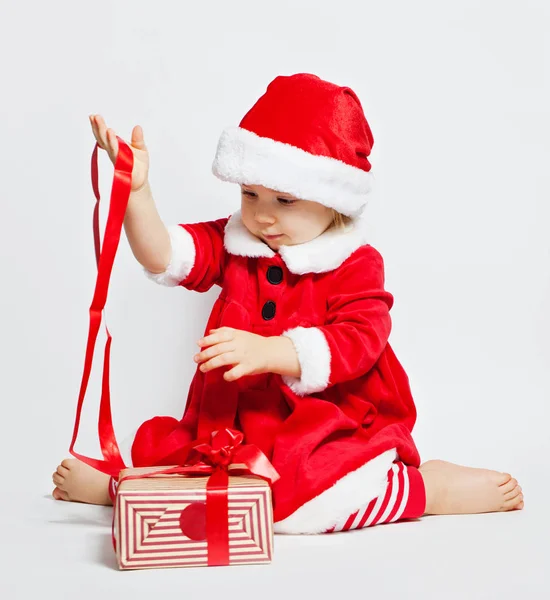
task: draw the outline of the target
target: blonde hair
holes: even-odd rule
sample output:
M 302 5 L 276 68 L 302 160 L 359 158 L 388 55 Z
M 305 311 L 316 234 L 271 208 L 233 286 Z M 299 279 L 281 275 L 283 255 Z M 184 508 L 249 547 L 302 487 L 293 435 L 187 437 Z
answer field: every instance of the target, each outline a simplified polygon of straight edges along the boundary
M 337 228 L 344 229 L 352 220 L 350 216 L 344 215 L 340 213 L 334 209 L 332 209 L 332 214 L 333 218 L 332 222 L 330 226 L 332 228 Z

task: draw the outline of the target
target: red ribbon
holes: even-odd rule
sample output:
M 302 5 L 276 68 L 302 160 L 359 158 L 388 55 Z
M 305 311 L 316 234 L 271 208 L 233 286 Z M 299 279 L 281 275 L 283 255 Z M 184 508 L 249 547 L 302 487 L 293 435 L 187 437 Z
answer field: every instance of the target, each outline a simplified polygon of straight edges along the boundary
M 100 245 L 99 220 L 99 206 L 100 198 L 98 180 L 98 167 L 97 163 L 98 143 L 94 147 L 91 166 L 92 185 L 96 199 L 93 222 L 95 255 L 98 271 L 95 290 L 89 312 L 90 317 L 88 338 L 81 384 L 78 400 L 73 434 L 69 450 L 72 455 L 96 469 L 116 477 L 121 469 L 125 467 L 114 433 L 110 403 L 109 371 L 110 367 L 110 354 L 112 338 L 106 326 L 107 339 L 105 348 L 101 397 L 99 413 L 98 428 L 101 449 L 104 460 L 93 459 L 75 452 L 74 447 L 78 433 L 83 403 L 90 377 L 95 346 L 107 298 L 109 283 L 113 265 L 121 234 L 122 227 L 131 189 L 131 178 L 133 167 L 133 153 L 126 143 L 118 135 L 119 149 L 116 161 L 109 210 L 102 249 Z
M 271 484 L 279 479 L 279 475 L 267 458 L 256 445 L 242 445 L 244 437 L 241 432 L 226 428 L 212 433 L 211 442 L 198 444 L 193 449 L 195 454 L 187 465 L 167 468 L 144 474 L 124 476 L 120 478 L 119 485 L 124 481 L 152 477 L 165 474 L 192 475 L 209 475 L 206 487 L 206 533 L 208 565 L 213 566 L 229 565 L 228 494 L 229 470 L 236 471 L 240 474 L 246 473 L 260 476 Z M 112 543 L 116 544 L 114 534 Z

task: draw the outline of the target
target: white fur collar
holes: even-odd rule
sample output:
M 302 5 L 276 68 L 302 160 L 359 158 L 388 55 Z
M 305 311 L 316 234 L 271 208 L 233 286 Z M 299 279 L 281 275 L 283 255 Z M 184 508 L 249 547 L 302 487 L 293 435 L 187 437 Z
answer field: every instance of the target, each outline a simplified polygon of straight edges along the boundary
M 279 252 L 289 271 L 296 274 L 328 272 L 337 268 L 356 250 L 367 243 L 367 238 L 364 223 L 361 218 L 357 218 L 344 229 L 330 229 L 311 241 L 301 244 L 290 246 L 281 245 Z M 268 245 L 248 231 L 241 218 L 241 211 L 237 210 L 229 219 L 225 229 L 224 244 L 227 251 L 234 255 L 254 257 L 273 257 L 276 253 Z

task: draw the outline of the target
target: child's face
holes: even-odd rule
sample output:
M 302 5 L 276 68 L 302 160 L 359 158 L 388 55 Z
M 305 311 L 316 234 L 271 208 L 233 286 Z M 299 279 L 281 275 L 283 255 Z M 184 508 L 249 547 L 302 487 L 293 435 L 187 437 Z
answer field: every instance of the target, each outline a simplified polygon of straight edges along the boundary
M 307 242 L 319 236 L 329 227 L 332 221 L 332 210 L 328 207 L 313 201 L 298 199 L 291 195 L 260 186 L 243 184 L 241 188 L 242 197 L 241 208 L 242 220 L 247 229 L 255 236 L 262 240 L 275 251 L 282 245 L 290 246 Z M 270 238 L 271 235 L 279 235 L 275 238 Z

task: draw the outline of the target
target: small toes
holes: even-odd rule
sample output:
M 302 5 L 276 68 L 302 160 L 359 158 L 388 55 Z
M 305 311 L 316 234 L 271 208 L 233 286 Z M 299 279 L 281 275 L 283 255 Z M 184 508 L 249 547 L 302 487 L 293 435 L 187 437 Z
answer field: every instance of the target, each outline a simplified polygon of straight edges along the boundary
M 60 464 L 57 468 L 57 473 L 63 477 L 67 477 L 67 476 L 69 473 L 69 469 L 61 465 Z
M 504 494 L 504 499 L 507 500 L 512 500 L 521 494 L 522 490 L 520 486 L 518 484 L 514 489 Z
M 57 487 L 53 490 L 52 494 L 54 498 L 54 499 L 59 500 L 68 501 L 68 496 L 67 492 L 64 492 Z
M 61 466 L 67 469 L 70 469 L 75 460 L 76 459 L 71 459 L 67 458 L 62 461 L 60 466 Z
M 63 485 L 65 481 L 65 478 L 58 473 L 56 471 L 52 476 L 52 480 L 55 485 L 59 487 Z
M 511 478 L 505 483 L 500 485 L 500 489 L 502 493 L 506 494 L 512 491 L 517 487 L 518 487 L 518 483 L 516 479 L 515 478 Z
M 515 508 L 518 510 L 522 510 L 524 507 L 524 501 L 523 501 L 519 503 Z
M 524 505 L 524 499 L 523 494 L 519 494 L 512 502 L 514 510 L 520 507 L 520 505 L 522 509 Z
M 503 503 L 504 510 L 512 510 L 517 508 L 521 505 L 522 509 L 524 502 L 524 498 L 522 493 L 519 493 L 518 495 L 508 500 L 505 500 L 504 505 Z
M 513 500 L 519 496 L 521 496 L 521 489 L 518 484 L 512 491 L 507 493 L 508 494 L 504 494 L 504 500 L 507 501 Z
M 500 490 L 503 494 L 507 494 L 512 491 L 516 489 L 518 486 L 518 482 L 514 479 L 510 479 L 510 481 L 508 481 L 500 486 L 499 485 Z
M 512 478 L 511 474 L 507 473 L 500 473 L 499 476 L 500 481 L 500 485 L 502 485 L 506 484 L 512 480 Z M 511 487 L 514 487 L 517 483 L 516 481 L 516 483 Z

